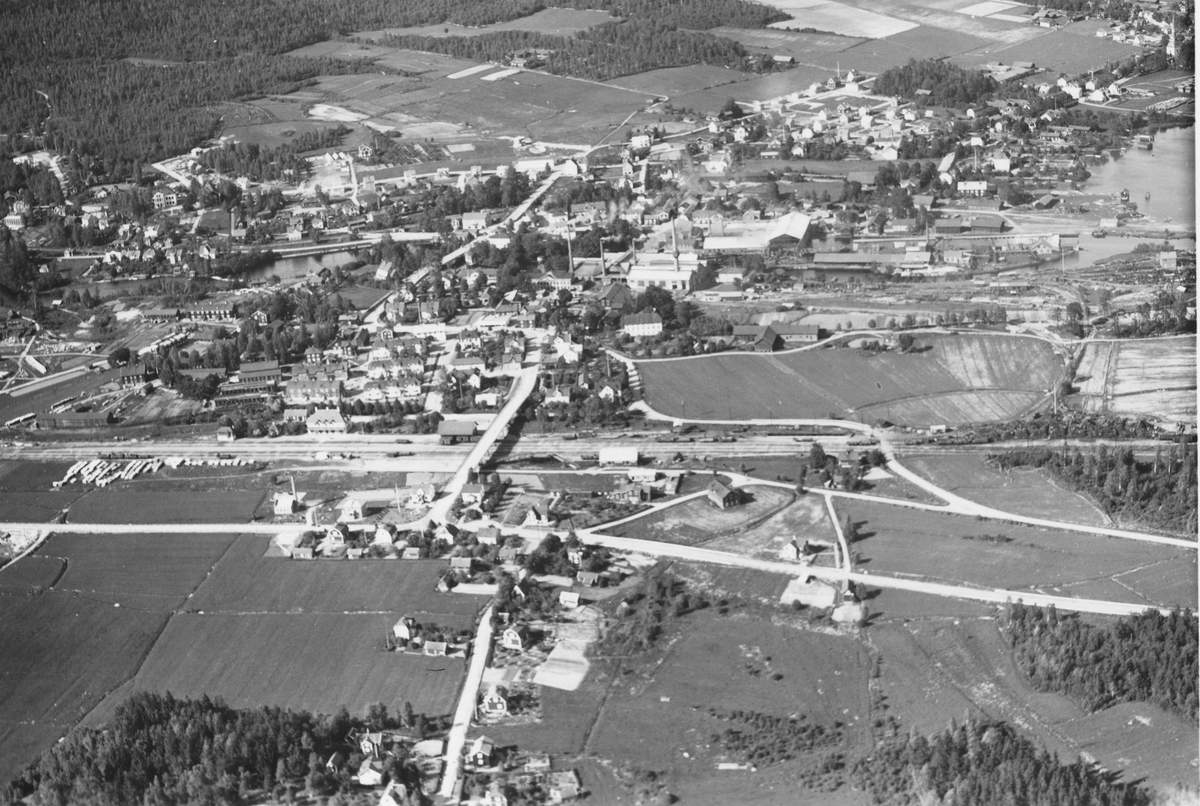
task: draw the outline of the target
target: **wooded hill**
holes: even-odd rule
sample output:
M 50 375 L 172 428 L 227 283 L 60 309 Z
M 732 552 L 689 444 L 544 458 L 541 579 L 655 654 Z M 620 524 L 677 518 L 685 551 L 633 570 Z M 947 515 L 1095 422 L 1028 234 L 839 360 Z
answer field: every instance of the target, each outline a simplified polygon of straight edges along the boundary
M 1005 627 L 1018 666 L 1037 689 L 1065 694 L 1089 711 L 1096 711 L 1122 702 L 1145 701 L 1197 722 L 1198 636 L 1195 619 L 1190 612 L 1173 612 L 1166 617 L 1155 611 L 1130 618 L 1121 618 L 1111 627 L 1094 627 L 1074 615 L 1060 615 L 1053 607 L 1045 609 L 1017 604 L 1012 607 Z

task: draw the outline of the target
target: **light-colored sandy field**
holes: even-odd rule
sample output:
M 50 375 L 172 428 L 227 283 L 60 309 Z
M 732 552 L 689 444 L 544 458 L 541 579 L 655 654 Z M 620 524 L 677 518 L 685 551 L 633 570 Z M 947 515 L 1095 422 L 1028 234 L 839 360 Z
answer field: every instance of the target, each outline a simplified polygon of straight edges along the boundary
M 366 115 L 355 113 L 341 107 L 325 104 L 317 104 L 310 108 L 309 115 L 315 119 L 340 122 L 355 122 L 366 119 Z
M 1195 422 L 1197 415 L 1197 361 L 1195 341 L 1192 337 L 1097 342 L 1087 345 L 1077 376 L 1087 376 L 1080 386 L 1085 411 L 1108 411 L 1119 414 L 1156 417 L 1172 422 Z
M 873 39 L 889 36 L 916 27 L 916 23 L 826 0 L 772 0 L 770 4 L 791 15 L 794 19 L 771 24 L 771 28 L 790 29 L 812 28 L 822 31 L 834 32 L 845 36 L 860 37 Z

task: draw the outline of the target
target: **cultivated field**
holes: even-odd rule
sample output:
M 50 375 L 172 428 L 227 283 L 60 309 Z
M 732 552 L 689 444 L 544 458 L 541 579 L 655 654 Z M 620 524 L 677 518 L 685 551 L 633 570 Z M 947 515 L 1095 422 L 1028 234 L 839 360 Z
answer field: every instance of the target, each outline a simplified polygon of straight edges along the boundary
M 55 535 L 32 555 L 0 570 L 0 718 L 0 780 L 7 780 L 24 764 L 89 712 L 104 696 L 133 676 L 173 612 L 193 591 L 231 541 L 228 537 L 162 536 L 79 536 Z M 30 595 L 32 585 L 53 586 L 39 595 Z
M 758 612 L 721 616 L 710 609 L 687 619 L 685 631 L 663 654 L 662 661 L 626 677 L 627 684 L 612 689 L 588 742 L 587 752 L 666 772 L 675 779 L 692 781 L 715 774 L 715 763 L 726 759 L 709 738 L 729 726 L 708 715 L 707 709 L 756 711 L 783 718 L 793 714 L 829 728 L 838 722 L 848 726 L 840 751 L 850 753 L 867 745 L 871 716 L 867 680 L 868 660 L 864 646 L 854 639 L 821 634 L 774 624 Z
M 347 560 L 305 561 L 264 557 L 270 539 L 266 536 L 248 535 L 239 538 L 215 567 L 212 574 L 190 600 L 188 609 L 208 613 L 298 613 L 311 614 L 373 612 L 395 612 L 420 617 L 423 613 L 442 624 L 468 625 L 486 602 L 484 597 L 436 593 L 436 585 L 447 566 L 446 561 L 351 561 Z
M 887 9 L 888 14 L 909 24 L 909 30 L 918 25 L 930 31 L 929 36 L 942 32 L 952 32 L 982 38 L 992 43 L 992 47 L 1015 43 L 1036 35 L 1043 31 L 1027 23 L 999 16 L 973 16 L 959 11 L 972 5 L 972 0 L 916 0 L 912 2 L 888 3 Z M 849 4 L 861 10 L 872 10 L 879 7 L 870 0 L 846 0 Z
M 754 498 L 745 504 L 722 511 L 705 497 L 697 498 L 604 531 L 614 535 L 688 545 L 706 545 L 716 538 L 741 533 L 777 512 L 793 499 L 794 494 L 788 490 L 774 487 L 751 486 L 743 489 Z
M 659 69 L 613 79 L 606 83 L 622 88 L 641 91 L 646 93 L 674 97 L 682 94 L 734 83 L 746 77 L 745 73 L 709 65 L 694 65 L 686 67 L 676 67 Z
M 903 457 L 904 465 L 940 486 L 965 498 L 1009 512 L 1088 525 L 1101 526 L 1111 525 L 1102 512 L 1083 496 L 1057 486 L 1045 475 L 1035 469 L 1014 469 L 1006 472 L 991 468 L 980 454 L 939 454 Z
M 922 335 L 917 337 L 918 351 L 907 354 L 892 352 L 873 355 L 843 347 L 772 354 L 728 353 L 701 358 L 638 362 L 648 404 L 663 414 L 700 419 L 768 419 L 846 417 L 858 420 L 860 410 L 870 406 L 863 420 L 885 418 L 902 425 L 919 426 L 941 423 L 953 425 L 1011 419 L 1025 412 L 1043 396 L 1061 373 L 1061 362 L 1050 345 L 1037 339 L 979 335 L 939 336 Z M 744 389 L 757 390 L 754 396 L 741 394 Z
M 1196 343 L 1193 337 L 1162 339 L 1126 340 L 1108 347 L 1117 357 L 1102 361 L 1102 350 L 1090 362 L 1094 378 L 1089 389 L 1096 395 L 1103 367 L 1103 393 L 1110 398 L 1106 403 L 1106 410 L 1119 414 L 1155 417 L 1172 422 L 1197 422 Z M 1084 361 L 1089 361 L 1087 353 L 1101 346 L 1088 344 Z
M 1032 61 L 1040 71 L 1056 76 L 1061 72 L 1071 75 L 1080 74 L 1129 57 L 1142 51 L 1139 47 L 1116 42 L 1107 37 L 1101 38 L 1095 36 L 1095 24 L 1089 37 L 1064 31 L 1044 31 L 1037 36 L 1001 49 L 991 49 L 987 52 L 977 52 L 953 58 L 954 62 L 966 67 L 981 67 L 987 63 L 999 61 L 1008 64 L 1018 61 Z
M 133 524 L 171 523 L 178 524 L 201 523 L 234 523 L 249 522 L 265 493 L 261 490 L 206 492 L 179 491 L 167 492 L 146 492 L 125 488 L 115 487 L 111 489 L 95 489 L 71 505 L 69 521 L 77 523 Z
M 368 39 L 377 39 L 387 35 L 411 35 L 433 37 L 469 37 L 499 31 L 512 30 L 535 31 L 546 35 L 569 36 L 596 26 L 620 20 L 601 10 L 546 8 L 527 16 L 512 20 L 475 27 L 462 26 L 452 23 L 357 32 L 353 36 Z
M 231 535 L 138 534 L 134 535 L 77 535 L 55 534 L 38 548 L 36 556 L 62 559 L 66 565 L 65 571 L 54 586 L 55 591 L 70 591 L 113 605 L 168 612 L 182 605 L 210 571 L 234 541 Z
M 472 72 L 470 68 L 487 66 L 401 49 L 369 46 L 369 56 L 380 64 L 420 74 L 416 80 L 390 76 L 366 75 L 323 77 L 316 84 L 288 97 L 315 103 L 329 104 L 366 117 L 363 122 L 379 129 L 395 129 L 416 136 L 452 137 L 470 129 L 477 135 L 524 135 L 553 142 L 592 143 L 653 99 L 653 94 L 620 89 L 537 72 L 519 71 L 500 80 L 482 80 L 498 71 L 485 69 Z M 326 42 L 293 51 L 297 55 L 323 55 L 357 59 L 365 54 L 361 45 L 347 51 L 344 43 Z
M 382 702 L 394 713 L 408 700 L 416 711 L 430 715 L 452 713 L 465 670 L 465 660 L 382 651 L 384 634 L 403 613 L 350 614 L 263 614 L 248 616 L 207 614 L 180 614 L 171 620 L 132 682 L 104 703 L 92 720 L 102 720 L 119 701 L 137 691 L 169 691 L 179 697 L 220 696 L 235 708 L 268 705 L 332 714 L 342 705 L 359 714 L 367 704 Z
M 432 53 L 330 40 L 306 46 L 288 53 L 294 56 L 328 57 L 350 60 L 369 58 L 381 66 L 419 75 L 426 79 L 430 79 L 448 75 L 473 66 L 473 62 Z
M 66 568 L 65 558 L 30 555 L 0 568 L 0 593 L 9 594 L 25 594 L 36 588 L 49 588 L 59 580 Z
M 865 537 L 853 545 L 866 571 L 991 588 L 997 587 L 1087 598 L 1097 596 L 1093 583 L 1108 579 L 1107 598 L 1131 603 L 1197 607 L 1197 592 L 1194 577 L 1191 586 L 1181 586 L 1176 565 L 1195 568 L 1195 552 L 1137 541 L 1020 526 L 947 514 L 910 510 L 885 504 L 836 501 L 838 516 L 847 511 Z M 887 613 L 887 591 L 871 603 Z M 1124 575 L 1141 568 L 1143 573 L 1127 579 Z
M 815 66 L 806 63 L 782 72 L 753 78 L 746 73 L 730 73 L 740 80 L 736 83 L 694 91 L 671 97 L 671 103 L 678 107 L 695 110 L 702 113 L 715 114 L 731 97 L 739 102 L 746 103 L 779 97 L 802 90 L 814 82 L 824 81 L 835 74 L 835 68 Z M 778 167 L 778 160 L 772 160 L 774 167 Z
M 82 594 L 48 592 L 38 596 L 0 592 L 0 720 L 0 780 L 7 781 L 55 739 L 64 734 L 111 690 L 132 676 L 169 617 L 165 613 L 129 608 L 115 610 L 110 602 L 96 601 Z
M 83 489 L 71 491 L 6 491 L 0 494 L 0 520 L 16 522 L 45 523 L 52 522 L 59 514 L 86 493 Z
M 775 23 L 769 27 L 780 29 L 813 28 L 820 31 L 836 33 L 851 37 L 882 38 L 915 27 L 915 23 L 829 0 L 772 0 L 768 3 L 791 15 L 793 19 Z
M 773 29 L 750 29 L 722 26 L 708 30 L 713 35 L 735 40 L 748 48 L 773 54 L 789 54 L 798 58 L 804 55 L 806 62 L 813 54 L 825 52 L 833 53 L 846 50 L 864 41 L 858 38 L 832 34 L 819 34 Z

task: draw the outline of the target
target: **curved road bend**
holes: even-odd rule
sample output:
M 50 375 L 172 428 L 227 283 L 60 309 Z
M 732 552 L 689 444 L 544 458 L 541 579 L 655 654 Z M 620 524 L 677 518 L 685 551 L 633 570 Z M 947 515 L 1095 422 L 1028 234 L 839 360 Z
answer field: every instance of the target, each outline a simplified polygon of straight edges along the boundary
M 1000 510 L 971 501 L 942 488 L 905 467 L 897 459 L 890 435 L 883 431 L 864 424 L 846 420 L 808 419 L 781 419 L 713 420 L 688 418 L 685 422 L 703 425 L 726 426 L 744 425 L 777 426 L 817 426 L 856 431 L 877 439 L 887 460 L 887 469 L 948 503 L 943 511 L 1048 528 L 1157 543 L 1196 550 L 1198 541 L 1111 528 L 1091 526 L 1020 515 Z M 671 417 L 644 406 L 645 415 L 654 419 L 675 421 L 682 418 Z M 894 499 L 872 498 L 881 503 L 907 503 Z

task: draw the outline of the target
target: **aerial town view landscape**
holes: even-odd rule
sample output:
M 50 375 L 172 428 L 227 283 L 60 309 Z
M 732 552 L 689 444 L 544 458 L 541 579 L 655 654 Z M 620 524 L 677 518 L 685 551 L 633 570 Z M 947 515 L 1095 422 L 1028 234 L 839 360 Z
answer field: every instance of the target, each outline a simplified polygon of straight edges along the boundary
M 0 804 L 626 805 L 1200 804 L 1194 6 L 1186 0 L 451 0 L 70 0 L 0 6 Z

